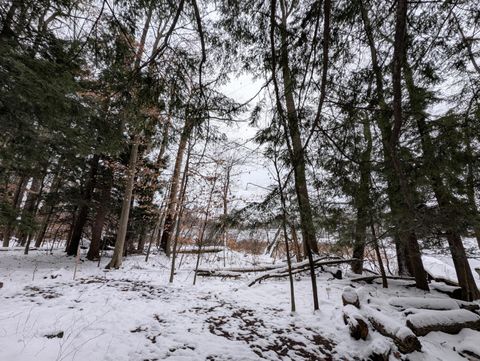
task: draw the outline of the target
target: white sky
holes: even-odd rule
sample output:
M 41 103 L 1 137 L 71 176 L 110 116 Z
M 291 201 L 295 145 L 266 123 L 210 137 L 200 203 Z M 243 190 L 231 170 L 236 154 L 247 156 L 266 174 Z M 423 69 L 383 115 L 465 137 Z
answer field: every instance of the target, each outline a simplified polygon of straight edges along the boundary
M 269 166 L 268 161 L 261 155 L 262 151 L 257 144 L 252 141 L 258 129 L 249 125 L 247 119 L 249 114 L 240 115 L 243 121 L 232 124 L 218 123 L 216 124 L 222 132 L 224 132 L 232 143 L 242 144 L 245 152 L 251 154 L 251 158 L 246 165 L 241 166 L 242 174 L 236 177 L 232 186 L 232 193 L 237 197 L 250 201 L 259 201 L 268 192 L 261 187 L 268 187 L 274 183 L 268 171 Z M 241 75 L 226 85 L 219 89 L 222 93 L 240 103 L 243 103 L 255 96 L 263 85 L 261 81 L 255 80 L 249 75 Z M 258 96 L 250 104 L 251 109 L 258 101 Z

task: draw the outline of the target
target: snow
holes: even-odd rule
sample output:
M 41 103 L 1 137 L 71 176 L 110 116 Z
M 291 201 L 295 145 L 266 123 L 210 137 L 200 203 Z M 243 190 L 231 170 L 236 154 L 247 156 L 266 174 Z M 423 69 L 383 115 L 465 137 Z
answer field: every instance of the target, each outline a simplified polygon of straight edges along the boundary
M 395 336 L 400 339 L 404 339 L 410 336 L 414 337 L 415 336 L 411 330 L 398 321 L 390 317 L 386 314 L 378 311 L 368 306 L 365 310 L 367 314 L 367 318 L 371 318 L 375 319 L 377 323 L 381 324 L 387 333 Z
M 456 271 L 454 267 L 447 264 L 438 259 L 431 256 L 422 256 L 423 266 L 424 264 L 425 271 L 435 278 L 440 278 L 448 280 L 457 283 Z
M 470 311 L 461 309 L 459 310 L 440 311 L 436 310 L 426 310 L 407 316 L 407 320 L 413 325 L 418 328 L 423 327 L 428 327 L 434 325 L 447 325 L 459 323 L 474 322 L 480 322 L 480 316 Z
M 460 308 L 458 304 L 455 300 L 451 299 L 439 298 L 427 297 L 423 298 L 415 297 L 394 297 L 396 298 L 391 298 L 388 302 L 390 305 L 404 309 L 411 308 L 421 309 L 444 310 L 454 310 Z
M 467 356 L 472 355 L 476 355 L 479 359 L 480 357 L 480 346 L 479 335 L 476 333 L 470 332 L 464 336 L 458 347 L 459 351 Z M 463 332 L 468 333 L 465 331 L 471 331 L 469 330 L 465 330 L 461 332 Z
M 351 287 L 346 287 L 343 292 L 342 295 L 343 300 L 348 304 L 353 304 L 357 302 L 358 302 L 358 296 L 354 289 Z
M 348 327 L 343 321 L 342 293 L 347 286 L 360 297 L 361 311 L 371 310 L 390 327 L 395 327 L 398 336 L 411 331 L 405 328 L 406 316 L 387 301 L 396 297 L 419 298 L 426 297 L 423 291 L 405 287 L 401 281 L 391 281 L 387 290 L 378 285 L 359 286 L 346 278 L 338 280 L 325 273 L 318 273 L 320 311 L 313 313 L 310 279 L 296 275 L 295 288 L 297 312 L 290 312 L 288 279 L 269 280 L 249 288 L 245 279 L 238 280 L 211 278 L 198 278 L 196 287 L 192 285 L 196 255 L 185 255 L 181 268 L 176 274 L 174 284 L 168 283 L 170 264 L 168 259 L 159 255 L 151 256 L 147 264 L 142 256 L 129 256 L 121 269 L 107 272 L 88 261 L 80 262 L 75 281 L 73 275 L 75 259 L 66 257 L 60 250 L 54 250 L 53 254 L 40 250 L 32 251 L 27 257 L 18 251 L 0 251 L 0 281 L 5 284 L 0 290 L 0 360 L 31 361 L 72 360 L 105 361 L 182 360 L 186 361 L 209 360 L 269 360 L 273 361 L 325 359 L 363 360 L 374 350 L 397 350 L 392 340 L 372 331 L 366 340 L 355 341 L 350 337 Z M 446 335 L 439 337 L 431 334 L 420 338 L 425 351 L 408 355 L 411 360 L 465 360 L 450 345 L 459 346 L 464 336 L 479 337 L 480 333 L 472 330 L 464 330 L 458 335 Z M 269 257 L 252 256 L 231 252 L 228 267 L 243 268 L 273 263 Z M 203 255 L 201 266 L 216 269 L 223 267 L 223 259 L 216 254 Z M 445 295 L 433 291 L 430 297 L 448 299 Z

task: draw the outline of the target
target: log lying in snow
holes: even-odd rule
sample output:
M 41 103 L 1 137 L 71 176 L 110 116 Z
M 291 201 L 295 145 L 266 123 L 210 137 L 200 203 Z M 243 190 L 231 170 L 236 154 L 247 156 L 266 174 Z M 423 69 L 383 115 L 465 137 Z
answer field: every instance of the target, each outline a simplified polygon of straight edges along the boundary
M 274 272 L 266 273 L 256 278 L 250 282 L 248 286 L 250 287 L 257 283 L 270 278 L 279 278 L 288 277 L 289 274 L 287 266 L 273 271 Z M 324 266 L 336 265 L 344 263 L 350 263 L 356 260 L 354 259 L 337 259 L 331 260 L 316 259 L 314 262 L 314 269 L 321 268 Z M 292 264 L 292 274 L 298 274 L 309 270 L 310 268 L 308 260 Z
M 0 251 L 24 251 L 25 249 L 25 247 L 0 247 Z M 36 251 L 41 249 L 34 247 L 33 247 L 28 249 L 30 250 L 28 251 Z
M 468 310 L 474 312 L 476 312 L 480 310 L 480 305 L 476 303 L 473 302 L 469 302 L 461 300 L 455 300 L 459 306 L 460 308 Z
M 369 332 L 367 320 L 361 315 L 359 311 L 355 306 L 351 304 L 347 304 L 343 309 L 343 317 L 345 324 L 349 326 L 350 335 L 356 340 L 362 339 L 366 340 Z
M 177 250 L 177 253 L 184 254 L 195 254 L 202 253 L 200 254 L 207 253 L 218 253 L 223 251 L 223 249 L 221 248 L 200 248 L 202 249 L 196 248 L 186 248 L 188 249 L 183 249 Z
M 412 331 L 412 330 L 404 326 L 395 320 L 371 308 L 366 308 L 366 316 L 374 328 L 376 330 L 381 334 L 392 339 L 402 353 L 409 353 L 415 351 L 420 351 L 422 346 L 417 337 Z
M 230 278 L 238 279 L 242 276 L 240 273 L 228 271 L 217 271 L 213 270 L 209 271 L 202 270 L 198 270 L 197 272 L 197 276 L 208 277 Z
M 478 338 L 478 335 L 472 334 L 466 336 L 460 343 L 456 348 L 457 352 L 461 355 L 467 359 L 471 361 L 476 361 L 480 360 L 480 346 Z
M 443 283 L 432 282 L 430 286 L 431 286 L 431 288 L 441 293 L 445 294 L 454 299 L 460 300 L 462 297 L 461 288 L 457 286 L 454 286 Z
M 230 267 L 218 269 L 198 268 L 197 275 L 200 271 L 205 277 L 210 275 L 214 276 L 219 273 L 224 272 L 246 273 L 263 272 L 283 268 L 286 266 L 282 264 L 274 265 L 270 265 L 266 264 L 264 265 L 260 265 L 249 267 Z
M 405 297 L 395 297 L 389 299 L 388 303 L 393 306 L 403 310 L 410 308 L 418 309 L 441 310 L 455 310 L 460 308 L 459 304 L 455 300 L 451 299 L 443 298 L 439 298 Z
M 354 289 L 350 287 L 346 287 L 343 292 L 342 295 L 342 301 L 344 306 L 351 305 L 352 305 L 357 308 L 360 308 L 360 303 L 358 295 Z
M 480 316 L 463 308 L 458 310 L 440 311 L 429 310 L 410 315 L 407 318 L 407 326 L 418 336 L 424 336 L 433 331 L 439 331 L 451 334 L 457 334 L 464 328 L 470 328 L 476 330 L 480 330 Z
M 383 277 L 380 275 L 372 275 L 374 276 L 369 276 L 354 278 L 350 280 L 353 282 L 365 282 L 369 284 L 372 284 L 376 279 L 380 279 Z M 415 281 L 415 279 L 411 277 L 395 276 L 387 276 L 386 278 L 390 280 L 400 280 Z

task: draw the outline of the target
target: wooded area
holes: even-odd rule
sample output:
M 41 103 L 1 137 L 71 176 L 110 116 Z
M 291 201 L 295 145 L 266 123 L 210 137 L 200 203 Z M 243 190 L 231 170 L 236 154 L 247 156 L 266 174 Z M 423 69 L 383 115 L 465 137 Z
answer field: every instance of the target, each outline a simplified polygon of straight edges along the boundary
M 291 311 L 295 313 L 295 281 L 308 274 L 314 311 L 322 308 L 318 279 L 322 272 L 338 280 L 346 273 L 355 284 L 412 282 L 422 292 L 453 286 L 445 293 L 469 302 L 480 299 L 478 265 L 469 262 L 480 249 L 480 6 L 477 0 L 406 1 L 333 0 L 227 0 L 0 0 L 0 240 L 6 253 L 22 246 L 24 254 L 62 249 L 77 267 L 84 258 L 106 269 L 119 270 L 127 257 L 141 255 L 145 262 L 168 256 L 169 284 L 187 259 L 192 259 L 192 278 L 240 280 L 250 275 L 249 286 L 268 280 L 288 280 Z M 388 328 L 380 328 L 376 310 L 362 315 L 348 307 L 343 316 L 355 339 L 368 337 L 368 323 L 409 352 L 422 349 L 416 337 L 437 329 L 435 325 L 414 324 L 415 314 L 408 319 L 414 333 L 392 336 Z M 235 252 L 272 257 L 272 263 L 241 267 L 229 262 Z M 450 278 L 435 274 L 425 255 L 440 254 L 455 271 Z M 209 262 L 221 262 L 223 267 L 204 267 Z M 237 87 L 240 79 L 247 79 L 247 86 Z M 459 333 L 462 323 L 452 326 Z M 470 322 L 479 328 L 477 317 Z

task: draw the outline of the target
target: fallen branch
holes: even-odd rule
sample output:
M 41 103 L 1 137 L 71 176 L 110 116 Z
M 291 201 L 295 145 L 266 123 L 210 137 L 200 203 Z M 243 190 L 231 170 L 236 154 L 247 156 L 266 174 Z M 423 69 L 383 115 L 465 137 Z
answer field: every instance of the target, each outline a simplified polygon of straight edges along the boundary
M 281 278 L 289 276 L 288 269 L 284 267 L 269 273 L 264 274 L 256 278 L 249 283 L 249 287 L 253 286 L 255 283 L 259 283 L 264 280 L 271 278 Z M 319 268 L 323 268 L 323 266 L 343 264 L 344 263 L 351 263 L 357 259 L 343 259 L 327 260 L 317 259 L 312 263 L 315 269 Z M 306 260 L 292 265 L 292 274 L 298 274 L 309 270 L 309 265 L 308 260 Z

